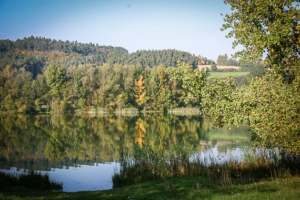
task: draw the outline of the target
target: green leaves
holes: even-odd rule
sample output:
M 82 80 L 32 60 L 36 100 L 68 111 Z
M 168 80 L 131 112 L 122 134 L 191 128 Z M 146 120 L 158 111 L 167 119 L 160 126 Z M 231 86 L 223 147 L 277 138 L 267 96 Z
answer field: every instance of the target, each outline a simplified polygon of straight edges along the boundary
M 300 93 L 298 89 L 298 82 L 300 78 L 298 75 L 295 81 L 290 85 L 285 84 L 281 76 L 268 73 L 265 77 L 259 78 L 251 78 L 249 86 L 237 88 L 234 80 L 229 78 L 227 79 L 213 79 L 209 81 L 202 91 L 202 105 L 205 116 L 215 120 L 215 125 L 220 126 L 227 124 L 230 126 L 235 125 L 239 125 L 243 123 L 247 123 L 253 132 L 253 138 L 258 146 L 269 148 L 278 148 L 282 154 L 289 153 L 293 156 L 300 156 L 300 114 L 299 110 L 300 100 Z
M 202 95 L 201 90 L 202 90 L 206 83 L 206 79 L 207 79 L 206 75 L 206 71 L 205 69 L 201 70 L 197 69 L 193 70 L 192 66 L 185 64 L 187 63 L 181 63 L 179 60 L 178 65 L 179 66 L 173 73 L 173 79 L 177 81 L 181 84 L 183 88 L 187 90 L 192 94 L 192 98 L 195 98 L 197 102 L 201 103 Z
M 239 89 L 231 87 L 230 80 L 224 82 L 216 81 L 204 91 L 203 105 L 206 109 L 207 115 L 214 117 L 218 125 L 229 124 L 237 124 L 244 121 L 248 123 L 254 134 L 253 137 L 258 145 L 269 148 L 279 148 L 282 154 L 287 153 L 293 156 L 300 156 L 300 87 L 299 83 L 300 79 L 300 72 L 299 70 L 300 58 L 299 20 L 300 14 L 298 1 L 288 0 L 274 0 L 270 1 L 260 0 L 241 1 L 239 0 L 224 0 L 224 3 L 230 5 L 232 9 L 232 14 L 226 14 L 224 19 L 225 23 L 222 30 L 230 30 L 226 37 L 234 37 L 233 48 L 241 44 L 245 49 L 234 54 L 243 62 L 252 62 L 256 60 L 266 53 L 266 64 L 272 70 L 269 74 L 261 78 L 252 78 L 249 85 Z M 219 91 L 222 95 L 215 95 L 215 91 Z M 217 97 L 217 102 L 212 101 Z
M 54 64 L 52 65 L 51 65 L 46 68 L 45 75 L 47 84 L 53 92 L 59 90 L 66 81 L 66 71 L 64 67 L 62 66 L 56 65 L 58 64 Z
M 293 71 L 297 68 L 299 61 L 299 33 L 298 29 L 299 15 L 299 6 L 292 0 L 275 0 L 271 1 L 259 0 L 244 1 L 236 0 L 225 0 L 224 3 L 231 5 L 233 12 L 230 14 L 226 14 L 224 19 L 225 23 L 223 26 L 222 30 L 231 30 L 227 35 L 228 38 L 234 37 L 233 48 L 241 44 L 245 50 L 239 51 L 235 54 L 236 57 L 240 57 L 242 62 L 252 62 L 261 57 L 265 53 L 267 53 L 267 64 L 277 72 L 287 79 L 292 78 Z

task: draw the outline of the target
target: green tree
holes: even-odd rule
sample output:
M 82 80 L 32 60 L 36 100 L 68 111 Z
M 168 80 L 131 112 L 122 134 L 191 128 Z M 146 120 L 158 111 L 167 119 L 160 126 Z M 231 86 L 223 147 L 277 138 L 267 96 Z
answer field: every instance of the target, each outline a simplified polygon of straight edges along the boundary
M 67 106 L 66 103 L 63 98 L 63 93 L 65 88 L 65 84 L 67 80 L 66 77 L 66 71 L 64 67 L 56 64 L 52 64 L 47 67 L 44 74 L 46 79 L 46 82 L 50 89 L 49 93 L 49 97 L 50 97 L 48 100 L 50 104 L 52 111 L 59 112 L 63 112 L 65 111 Z
M 253 133 L 253 137 L 258 145 L 268 148 L 279 148 L 281 155 L 288 153 L 293 156 L 300 156 L 300 129 L 299 125 L 300 121 L 300 88 L 299 51 L 299 7 L 298 3 L 288 0 L 276 0 L 272 1 L 254 0 L 249 1 L 229 0 L 225 0 L 226 3 L 231 5 L 233 12 L 225 16 L 225 20 L 224 29 L 232 28 L 227 37 L 235 37 L 234 46 L 241 44 L 246 48 L 235 55 L 240 56 L 243 61 L 256 61 L 266 50 L 267 56 L 266 65 L 272 70 L 261 78 L 257 77 L 251 78 L 249 86 L 237 88 L 234 80 L 230 79 L 210 79 L 202 94 L 202 104 L 206 115 L 215 119 L 218 126 L 222 126 L 223 124 L 236 125 L 240 124 L 244 122 L 248 123 Z
M 184 89 L 190 93 L 190 98 L 191 98 L 200 104 L 202 100 L 202 89 L 205 87 L 207 78 L 206 73 L 206 69 L 198 70 L 200 69 L 193 69 L 192 66 L 182 62 L 178 61 L 178 66 L 179 66 L 173 73 L 173 79 L 180 83 L 181 84 L 183 89 Z
M 227 65 L 230 66 L 239 66 L 239 62 L 236 60 L 232 58 L 229 58 L 227 61 Z
M 229 4 L 232 10 L 232 14 L 226 14 L 224 19 L 225 23 L 221 30 L 230 30 L 226 37 L 234 37 L 233 48 L 240 44 L 245 48 L 235 54 L 236 57 L 240 57 L 242 61 L 254 62 L 265 53 L 267 54 L 266 60 L 268 67 L 270 67 L 280 74 L 284 76 L 286 81 L 291 81 L 294 77 L 295 70 L 299 70 L 300 39 L 299 10 L 299 1 L 289 0 L 271 0 L 273 1 L 257 0 L 244 1 L 236 0 L 224 0 L 225 4 Z
M 227 54 L 223 55 L 219 55 L 217 60 L 217 64 L 221 66 L 222 65 L 226 66 L 227 64 L 228 58 Z
M 157 93 L 156 98 L 154 101 L 155 104 L 158 109 L 161 110 L 166 111 L 171 105 L 171 92 L 168 86 L 168 78 L 166 72 L 166 68 L 161 65 L 156 68 L 156 72 L 158 84 L 158 89 Z
M 287 152 L 294 156 L 300 156 L 300 127 L 299 129 L 300 117 L 299 109 L 300 101 L 300 94 L 298 90 L 299 75 L 296 80 L 290 85 L 284 83 L 281 76 L 276 76 L 269 74 L 261 78 L 255 77 L 250 80 L 249 86 L 244 86 L 237 88 L 236 82 L 233 78 L 226 79 L 210 79 L 203 91 L 202 105 L 206 116 L 214 119 L 217 126 L 222 126 L 227 123 L 230 126 L 245 123 L 249 125 L 253 133 L 253 138 L 258 146 L 262 146 L 268 148 L 279 148 L 282 155 Z
M 66 71 L 64 67 L 62 66 L 56 65 L 58 64 L 52 64 L 54 65 L 49 65 L 46 69 L 44 75 L 45 73 L 45 76 L 47 84 L 50 88 L 52 93 L 58 93 L 61 89 L 62 85 L 66 82 Z
M 7 111 L 18 112 L 22 113 L 26 112 L 30 112 L 34 110 L 34 92 L 32 89 L 32 77 L 31 73 L 27 72 L 24 68 L 20 68 L 19 70 L 10 70 L 10 67 L 6 67 L 4 71 L 4 76 L 2 76 L 2 80 L 0 81 L 4 84 L 1 84 L 0 88 L 0 94 L 2 98 L 1 101 L 1 107 Z
M 212 64 L 211 66 L 211 70 L 215 72 L 218 70 L 217 65 L 216 64 Z
M 9 111 L 12 110 L 14 110 L 15 109 L 14 100 L 13 100 L 11 95 L 9 93 L 3 100 L 4 108 Z
M 35 99 L 36 110 L 40 110 L 41 107 L 47 105 L 47 94 L 49 90 L 49 88 L 46 83 L 46 80 L 44 76 L 39 74 L 36 78 L 32 83 L 32 87 L 34 91 L 35 95 L 34 99 Z

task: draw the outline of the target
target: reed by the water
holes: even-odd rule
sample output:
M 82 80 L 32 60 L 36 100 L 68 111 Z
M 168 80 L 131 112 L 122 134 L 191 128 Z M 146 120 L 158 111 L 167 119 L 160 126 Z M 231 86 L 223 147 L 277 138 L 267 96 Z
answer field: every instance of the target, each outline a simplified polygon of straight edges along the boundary
M 203 177 L 211 179 L 224 186 L 229 186 L 233 184 L 241 184 L 252 183 L 264 179 L 272 179 L 280 177 L 288 177 L 296 174 L 300 174 L 300 159 L 286 156 L 280 158 L 275 155 L 271 157 L 264 152 L 258 154 L 254 152 L 247 154 L 247 158 L 242 161 L 236 161 L 230 160 L 222 163 L 218 163 L 213 160 L 209 160 L 209 164 L 197 157 L 190 158 L 192 151 L 190 147 L 182 145 L 177 146 L 173 151 L 160 150 L 150 145 L 146 145 L 142 148 L 136 146 L 132 155 L 129 155 L 128 151 L 124 150 L 121 154 L 121 167 L 120 172 L 113 175 L 113 187 L 115 188 L 136 183 L 158 180 L 162 180 L 164 181 L 170 178 L 180 177 L 184 176 Z

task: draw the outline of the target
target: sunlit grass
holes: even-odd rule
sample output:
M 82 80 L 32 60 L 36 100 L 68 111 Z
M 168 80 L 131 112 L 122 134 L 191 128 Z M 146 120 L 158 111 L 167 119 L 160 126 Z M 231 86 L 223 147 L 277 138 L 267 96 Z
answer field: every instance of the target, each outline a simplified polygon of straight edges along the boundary
M 113 189 L 111 190 L 69 193 L 42 191 L 38 191 L 30 189 L 19 188 L 12 190 L 0 191 L 0 199 L 9 199 L 13 200 L 22 199 L 76 199 L 80 200 L 103 199 L 112 200 L 121 199 L 119 200 L 128 199 L 221 199 L 235 199 L 239 200 L 248 199 L 299 199 L 300 193 L 300 176 L 285 178 L 267 179 L 259 181 L 255 180 L 247 184 L 233 184 L 230 186 L 226 186 L 218 185 L 214 180 L 203 177 L 198 177 L 184 176 L 175 178 L 148 182 L 135 184 L 120 188 Z
M 249 141 L 250 137 L 246 135 L 230 134 L 214 133 L 210 133 L 209 136 L 209 140 L 244 140 Z
M 220 78 L 228 77 L 233 76 L 231 77 L 245 76 L 249 74 L 251 72 L 209 72 L 208 75 L 209 78 L 213 77 Z

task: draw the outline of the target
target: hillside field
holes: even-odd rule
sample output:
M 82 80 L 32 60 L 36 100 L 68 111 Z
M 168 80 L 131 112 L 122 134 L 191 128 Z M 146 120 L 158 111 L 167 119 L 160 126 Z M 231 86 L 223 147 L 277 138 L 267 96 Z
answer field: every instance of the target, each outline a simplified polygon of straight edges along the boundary
M 251 72 L 209 72 L 208 75 L 208 77 L 211 77 L 209 78 L 214 77 L 221 78 L 232 76 L 232 77 L 245 76 L 249 74 Z
M 217 68 L 223 70 L 228 70 L 232 69 L 239 70 L 240 68 L 240 66 L 221 66 L 217 65 Z M 211 69 L 211 65 L 198 65 L 198 68 L 201 69 L 206 68 Z

